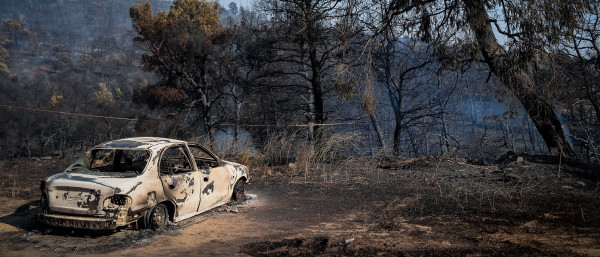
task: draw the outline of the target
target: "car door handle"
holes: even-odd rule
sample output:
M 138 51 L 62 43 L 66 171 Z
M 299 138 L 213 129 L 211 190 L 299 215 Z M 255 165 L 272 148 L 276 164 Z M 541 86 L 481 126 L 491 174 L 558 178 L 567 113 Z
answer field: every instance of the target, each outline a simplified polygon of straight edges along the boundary
M 208 182 L 209 178 L 208 177 L 204 177 L 203 181 L 204 179 L 204 182 Z

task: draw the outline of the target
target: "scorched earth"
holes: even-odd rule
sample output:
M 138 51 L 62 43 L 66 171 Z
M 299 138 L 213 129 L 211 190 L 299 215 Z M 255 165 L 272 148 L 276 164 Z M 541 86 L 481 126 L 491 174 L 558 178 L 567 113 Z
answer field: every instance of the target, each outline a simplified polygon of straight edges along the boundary
M 600 256 L 600 202 L 598 166 L 591 164 L 545 156 L 516 155 L 511 153 L 504 156 L 492 164 L 472 163 L 437 157 L 403 160 L 357 158 L 342 164 L 331 164 L 309 171 L 293 169 L 289 166 L 253 168 L 253 179 L 246 189 L 247 199 L 239 204 L 229 204 L 175 224 L 171 223 L 162 231 L 125 228 L 117 232 L 100 233 L 76 230 L 60 230 L 45 234 L 38 229 L 35 219 L 39 206 L 38 181 L 74 160 L 15 160 L 0 162 L 0 175 L 4 178 L 0 184 L 0 251 L 3 256 L 123 256 L 176 256 L 185 255 L 208 256 L 338 256 L 343 255 L 432 256 Z

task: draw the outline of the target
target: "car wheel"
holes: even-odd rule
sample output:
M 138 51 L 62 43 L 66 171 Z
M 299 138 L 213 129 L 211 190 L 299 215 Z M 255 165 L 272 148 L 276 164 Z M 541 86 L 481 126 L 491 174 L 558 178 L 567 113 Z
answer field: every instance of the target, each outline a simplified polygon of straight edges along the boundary
M 239 179 L 236 183 L 234 187 L 233 192 L 231 199 L 233 201 L 240 202 L 244 201 L 245 197 L 245 182 L 241 179 Z
M 149 214 L 147 218 L 146 216 L 145 222 L 145 226 L 146 228 L 150 228 L 154 230 L 160 230 L 166 227 L 169 216 L 168 211 L 165 205 L 161 203 L 156 206 L 149 211 Z

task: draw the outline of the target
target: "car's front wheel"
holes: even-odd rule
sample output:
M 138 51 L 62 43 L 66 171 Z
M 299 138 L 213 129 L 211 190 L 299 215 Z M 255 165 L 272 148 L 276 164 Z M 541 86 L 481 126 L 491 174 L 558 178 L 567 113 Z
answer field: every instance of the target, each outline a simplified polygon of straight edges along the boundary
M 154 230 L 160 230 L 166 227 L 169 216 L 168 210 L 165 205 L 162 203 L 156 206 L 149 211 L 147 215 L 148 215 L 145 219 L 145 226 L 146 228 L 150 228 Z
M 245 200 L 245 182 L 241 179 L 239 179 L 236 183 L 234 187 L 233 192 L 231 199 L 231 201 L 241 202 Z

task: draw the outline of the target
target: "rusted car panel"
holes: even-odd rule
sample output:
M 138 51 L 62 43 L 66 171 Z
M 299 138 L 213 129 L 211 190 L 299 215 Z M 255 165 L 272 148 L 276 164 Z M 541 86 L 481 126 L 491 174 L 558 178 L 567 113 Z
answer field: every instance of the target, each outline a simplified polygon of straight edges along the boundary
M 49 177 L 41 181 L 42 203 L 38 219 L 42 223 L 52 226 L 87 229 L 115 229 L 138 221 L 143 225 L 159 230 L 168 219 L 175 222 L 185 219 L 226 203 L 240 190 L 248 179 L 248 168 L 242 165 L 222 160 L 200 145 L 172 139 L 149 137 L 142 137 L 117 140 L 103 143 L 95 147 L 61 173 Z

